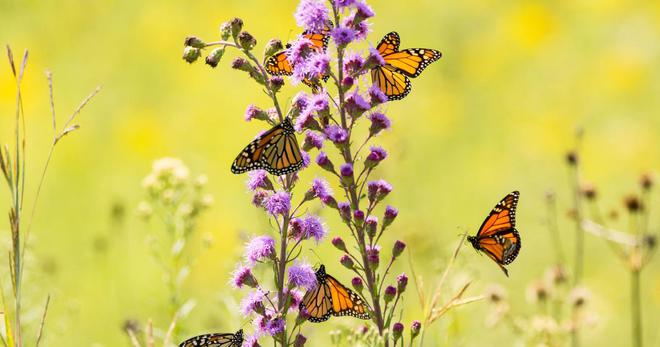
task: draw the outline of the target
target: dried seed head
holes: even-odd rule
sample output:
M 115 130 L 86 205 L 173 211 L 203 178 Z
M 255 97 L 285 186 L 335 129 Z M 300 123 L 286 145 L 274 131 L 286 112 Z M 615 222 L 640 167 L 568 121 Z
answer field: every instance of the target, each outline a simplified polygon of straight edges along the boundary
M 501 286 L 496 284 L 493 284 L 486 288 L 484 294 L 488 301 L 489 301 L 494 304 L 496 304 L 506 300 L 507 298 L 505 289 Z
M 528 299 L 532 302 L 536 303 L 537 302 L 541 303 L 545 302 L 548 298 L 550 294 L 549 289 L 545 282 L 540 280 L 533 283 L 528 287 L 527 291 Z
M 578 155 L 575 151 L 571 151 L 566 154 L 566 159 L 567 163 L 571 166 L 576 166 L 578 163 Z
M 653 234 L 644 234 L 642 238 L 642 245 L 650 250 L 653 250 L 657 245 L 657 236 Z
M 568 278 L 565 270 L 563 266 L 559 265 L 557 265 L 548 269 L 547 273 L 546 271 L 546 276 L 549 282 L 556 286 L 567 282 Z
M 575 287 L 569 295 L 569 302 L 572 306 L 576 308 L 580 308 L 586 305 L 591 295 L 587 289 L 583 287 Z
M 249 33 L 246 31 L 242 31 L 238 36 L 238 40 L 241 46 L 244 50 L 248 51 L 252 49 L 256 46 L 257 43 L 255 38 Z

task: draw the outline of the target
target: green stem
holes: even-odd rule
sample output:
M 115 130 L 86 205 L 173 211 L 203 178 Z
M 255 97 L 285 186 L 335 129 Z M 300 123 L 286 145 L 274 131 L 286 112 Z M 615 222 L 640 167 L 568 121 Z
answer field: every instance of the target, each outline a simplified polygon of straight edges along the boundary
M 631 308 L 632 346 L 637 347 L 642 347 L 642 324 L 641 301 L 641 287 L 640 283 L 641 281 L 640 270 L 634 269 L 631 273 Z

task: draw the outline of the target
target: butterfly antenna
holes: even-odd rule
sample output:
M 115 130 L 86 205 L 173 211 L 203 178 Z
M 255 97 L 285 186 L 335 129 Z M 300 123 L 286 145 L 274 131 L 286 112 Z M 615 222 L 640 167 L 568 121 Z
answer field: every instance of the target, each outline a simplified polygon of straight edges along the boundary
M 319 262 L 318 263 L 318 264 L 322 264 L 323 263 L 321 258 L 314 250 L 310 248 L 309 250 L 317 257 Z

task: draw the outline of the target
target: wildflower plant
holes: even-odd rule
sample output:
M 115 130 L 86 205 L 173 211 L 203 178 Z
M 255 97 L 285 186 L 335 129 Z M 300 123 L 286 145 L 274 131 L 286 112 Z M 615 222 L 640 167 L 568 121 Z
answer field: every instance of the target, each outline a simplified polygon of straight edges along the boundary
M 195 305 L 194 300 L 184 300 L 181 290 L 184 282 L 190 273 L 193 260 L 192 256 L 187 252 L 200 217 L 213 203 L 213 197 L 204 191 L 208 180 L 205 175 L 191 176 L 190 170 L 180 159 L 167 157 L 153 161 L 152 171 L 143 179 L 142 183 L 147 198 L 138 205 L 138 213 L 145 219 L 155 219 L 162 223 L 165 230 L 164 235 L 153 234 L 150 238 L 150 245 L 153 257 L 162 269 L 169 294 L 169 312 L 175 321 L 186 315 Z M 177 325 L 171 334 L 174 340 L 180 332 Z
M 80 128 L 75 119 L 96 94 L 101 90 L 99 86 L 88 96 L 81 103 L 71 114 L 62 126 L 58 126 L 54 97 L 53 76 L 51 72 L 46 72 L 49 92 L 52 127 L 52 138 L 48 154 L 36 186 L 36 192 L 28 214 L 26 215 L 24 200 L 26 189 L 31 181 L 27 177 L 26 163 L 28 163 L 26 125 L 22 91 L 22 85 L 28 62 L 28 50 L 24 52 L 20 65 L 16 64 L 11 48 L 7 45 L 6 50 L 12 75 L 16 84 L 16 95 L 14 120 L 13 145 L 5 144 L 0 150 L 0 169 L 3 179 L 9 190 L 10 200 L 9 219 L 11 238 L 11 247 L 8 254 L 9 266 L 8 276 L 11 287 L 11 295 L 5 295 L 5 287 L 0 285 L 0 315 L 3 327 L 0 331 L 0 341 L 6 347 L 19 347 L 27 345 L 39 346 L 45 332 L 44 326 L 50 300 L 50 295 L 46 300 L 35 337 L 29 337 L 24 334 L 26 320 L 23 315 L 24 274 L 26 255 L 26 250 L 41 190 L 44 184 L 49 165 L 53 157 L 56 146 L 62 139 Z M 0 276 L 2 283 L 6 283 L 4 276 Z
M 255 56 L 256 39 L 243 28 L 243 20 L 236 18 L 220 25 L 220 40 L 208 43 L 195 36 L 186 38 L 183 58 L 191 64 L 207 52 L 205 63 L 215 68 L 230 47 L 244 54 L 231 62 L 232 68 L 243 71 L 262 88 L 272 101 L 272 107 L 264 108 L 253 105 L 247 107 L 245 119 L 264 121 L 273 126 L 289 118 L 302 139 L 303 170 L 311 166 L 311 153 L 316 151 L 314 163 L 333 180 L 340 193 L 335 195 L 328 180 L 317 176 L 308 188 L 296 189 L 299 183 L 297 171 L 275 178 L 260 170 L 249 172 L 247 186 L 253 195 L 252 203 L 267 214 L 276 228 L 270 235 L 255 236 L 246 243 L 244 260 L 234 270 L 232 282 L 236 288 L 244 288 L 249 291 L 242 303 L 242 313 L 252 318 L 255 332 L 247 338 L 247 345 L 254 346 L 260 338 L 270 336 L 279 346 L 302 345 L 306 339 L 299 329 L 306 320 L 306 312 L 297 312 L 303 292 L 317 286 L 314 269 L 300 258 L 303 243 L 317 244 L 327 238 L 328 231 L 319 215 L 301 212 L 307 204 L 318 201 L 323 208 L 334 211 L 345 226 L 347 233 L 333 233 L 332 244 L 341 253 L 340 264 L 354 273 L 351 285 L 368 303 L 375 333 L 385 345 L 402 341 L 402 324 L 394 320 L 408 281 L 406 274 L 392 275 L 393 265 L 407 247 L 403 241 L 385 242 L 384 236 L 399 214 L 397 208 L 385 205 L 385 200 L 394 188 L 385 179 L 373 177 L 377 168 L 388 156 L 386 149 L 371 143 L 380 135 L 391 128 L 391 121 L 383 112 L 382 106 L 389 98 L 368 79 L 370 69 L 386 64 L 383 58 L 374 47 L 362 53 L 351 47 L 368 37 L 370 20 L 374 15 L 373 9 L 362 0 L 333 0 L 326 3 L 318 0 L 301 0 L 295 15 L 296 23 L 309 33 L 328 29 L 331 44 L 327 50 L 313 49 L 311 41 L 301 36 L 286 46 L 286 58 L 293 68 L 290 83 L 295 86 L 302 82 L 313 87 L 310 92 L 300 91 L 285 110 L 279 101 L 278 94 L 286 83 L 281 76 L 269 76 L 262 62 L 283 49 L 281 41 L 275 39 L 268 42 L 260 59 Z M 274 287 L 270 287 L 267 279 L 256 276 L 254 267 L 270 268 L 273 273 Z M 421 327 L 418 321 L 410 335 L 416 337 Z M 287 319 L 291 311 L 298 314 L 297 319 Z

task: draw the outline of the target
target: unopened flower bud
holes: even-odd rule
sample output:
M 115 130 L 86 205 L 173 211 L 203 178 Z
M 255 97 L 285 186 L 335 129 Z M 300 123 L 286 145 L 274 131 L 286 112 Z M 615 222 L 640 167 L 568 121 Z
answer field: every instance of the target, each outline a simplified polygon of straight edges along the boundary
M 397 276 L 397 290 L 401 295 L 406 290 L 408 282 L 408 278 L 406 274 L 405 273 L 401 273 L 401 274 Z
M 213 68 L 217 67 L 224 53 L 225 49 L 224 47 L 220 47 L 215 49 L 207 56 L 205 61 L 207 65 L 211 66 Z
M 274 76 L 269 79 L 269 83 L 271 87 L 274 92 L 278 92 L 282 87 L 284 84 L 284 79 L 280 76 Z
M 371 216 L 367 217 L 365 222 L 367 235 L 372 239 L 376 236 L 377 229 L 378 223 L 378 219 L 374 216 Z
M 396 322 L 392 327 L 392 332 L 395 343 L 401 338 L 404 328 L 403 324 L 399 322 Z
M 413 339 L 419 335 L 422 326 L 420 321 L 416 320 L 411 324 L 411 338 Z
M 238 36 L 238 41 L 243 49 L 247 51 L 252 50 L 256 45 L 256 39 L 249 33 L 246 31 L 242 31 Z
M 205 43 L 202 40 L 195 36 L 190 36 L 185 39 L 184 46 L 188 46 L 196 48 L 200 48 L 200 49 L 205 47 Z
M 269 57 L 272 56 L 280 51 L 284 48 L 282 43 L 281 40 L 277 39 L 271 39 L 266 45 L 265 47 L 264 54 L 265 57 Z
M 236 39 L 241 31 L 243 26 L 243 21 L 239 18 L 234 18 L 228 23 L 230 23 L 231 29 L 231 34 L 234 39 Z
M 295 339 L 294 342 L 294 347 L 303 347 L 305 344 L 307 340 L 308 339 L 304 336 L 300 334 L 297 334 Z
M 345 90 L 349 90 L 354 84 L 354 78 L 350 76 L 345 76 L 341 82 L 341 84 L 344 89 Z
M 340 261 L 341 264 L 348 269 L 353 269 L 354 265 L 354 261 L 352 260 L 348 254 L 344 254 L 341 258 Z
M 397 240 L 394 245 L 393 247 L 392 254 L 393 258 L 397 258 L 405 249 L 406 248 L 406 244 L 403 242 L 399 240 Z
M 325 196 L 321 198 L 320 197 L 321 202 L 325 205 L 329 207 L 337 209 L 338 208 L 338 204 L 336 200 L 333 196 Z
M 186 62 L 191 63 L 195 62 L 201 55 L 201 49 L 190 46 L 186 46 L 184 49 L 183 58 Z
M 383 228 L 387 228 L 395 219 L 398 215 L 398 211 L 397 209 L 393 207 L 388 205 L 385 210 L 383 220 Z
M 238 57 L 232 61 L 231 67 L 234 69 L 244 71 L 250 71 L 250 64 L 244 58 Z
M 635 213 L 641 211 L 643 208 L 641 200 L 635 195 L 628 195 L 624 200 L 626 207 L 630 213 Z
M 362 292 L 363 288 L 364 288 L 362 279 L 358 277 L 354 277 L 351 281 L 351 283 L 354 289 L 358 292 Z
M 397 291 L 395 287 L 391 286 L 387 286 L 385 289 L 384 296 L 385 303 L 388 303 L 392 301 L 396 295 Z
M 334 173 L 335 173 L 334 165 L 333 164 L 328 157 L 326 153 L 321 151 L 322 152 L 319 152 L 316 158 L 316 162 L 319 166 L 327 171 Z
M 232 34 L 232 27 L 231 22 L 225 22 L 220 25 L 220 36 L 223 41 L 225 41 L 229 39 L 229 38 Z
M 345 243 L 341 237 L 336 237 L 332 239 L 332 243 L 334 247 L 341 251 L 347 252 L 346 246 Z
M 347 202 L 339 202 L 337 205 L 339 212 L 340 215 L 342 219 L 345 223 L 350 223 L 351 219 L 351 208 L 349 203 Z

